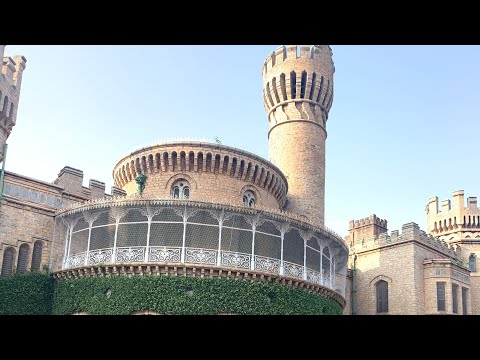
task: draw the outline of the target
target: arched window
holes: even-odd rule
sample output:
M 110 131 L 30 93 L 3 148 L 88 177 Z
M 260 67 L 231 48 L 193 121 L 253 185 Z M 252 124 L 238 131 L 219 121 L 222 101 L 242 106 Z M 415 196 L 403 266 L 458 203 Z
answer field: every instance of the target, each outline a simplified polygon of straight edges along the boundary
M 388 283 L 385 281 L 381 280 L 377 282 L 376 287 L 376 297 L 377 309 L 377 313 L 388 313 Z
M 472 272 L 476 272 L 476 258 L 475 254 L 471 254 L 469 258 L 469 270 Z
M 181 199 L 188 199 L 190 194 L 190 186 L 188 182 L 184 179 L 176 180 L 172 187 L 172 195 L 174 198 Z
M 14 249 L 10 247 L 5 249 L 3 259 L 1 274 L 1 277 L 6 278 L 11 276 L 12 272 L 14 256 Z
M 249 190 L 248 190 L 244 192 L 243 198 L 243 202 L 244 206 L 249 207 L 254 207 L 255 205 L 255 200 L 256 202 L 255 196 L 253 192 Z
M 27 262 L 29 250 L 29 245 L 27 244 L 23 244 L 19 247 L 19 251 L 17 263 L 17 271 L 16 269 L 17 274 L 21 274 L 25 273 L 27 266 Z
M 40 241 L 36 241 L 34 244 L 32 257 L 31 270 L 34 271 L 39 271 L 40 269 L 43 246 L 43 243 Z

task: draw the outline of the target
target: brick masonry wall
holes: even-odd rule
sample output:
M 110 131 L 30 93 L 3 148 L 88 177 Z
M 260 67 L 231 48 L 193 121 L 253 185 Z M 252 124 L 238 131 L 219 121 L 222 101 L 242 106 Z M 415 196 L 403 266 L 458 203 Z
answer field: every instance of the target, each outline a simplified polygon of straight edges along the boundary
M 27 265 L 27 271 L 31 266 L 31 262 L 34 243 L 38 240 L 42 242 L 43 246 L 41 267 L 48 264 L 51 246 L 53 227 L 53 212 L 34 208 L 25 204 L 18 202 L 5 199 L 1 202 L 0 215 L 0 269 L 3 263 L 3 257 L 5 249 L 9 247 L 13 247 L 15 251 L 14 266 L 16 269 L 18 260 L 19 248 L 24 243 L 29 244 L 29 249 Z
M 289 122 L 277 126 L 271 131 L 269 139 L 269 155 L 273 162 L 286 174 L 289 185 L 287 210 L 305 216 L 314 224 L 324 225 L 324 206 L 325 200 L 324 196 L 325 182 L 325 147 L 326 133 L 322 128 L 307 122 Z
M 138 193 L 138 186 L 134 178 L 141 172 L 147 176 L 143 195 L 148 196 L 165 198 L 171 195 L 173 183 L 180 178 L 188 181 L 190 185 L 190 195 L 192 199 L 200 199 L 221 203 L 230 202 L 241 204 L 244 190 L 252 190 L 256 196 L 256 204 L 266 208 L 281 209 L 285 200 L 287 185 L 280 171 L 276 169 L 267 161 L 242 151 L 235 152 L 233 148 L 204 144 L 186 144 L 159 145 L 135 153 L 120 160 L 114 168 L 114 177 L 116 185 L 124 190 L 129 196 Z M 185 167 L 181 166 L 181 152 L 185 152 Z M 211 165 L 207 167 L 207 153 L 212 155 Z M 194 152 L 194 161 L 191 167 L 189 156 L 190 152 Z M 217 168 L 215 159 L 216 155 L 220 155 L 220 161 Z M 239 173 L 242 159 L 244 163 L 243 174 Z M 236 167 L 232 169 L 232 162 L 235 157 L 237 160 Z M 203 156 L 203 162 L 197 159 L 200 152 Z M 168 165 L 164 158 L 164 154 L 168 154 Z M 255 176 L 255 166 L 259 166 Z M 176 162 L 173 153 L 177 154 Z M 224 159 L 228 155 L 228 162 Z M 247 170 L 250 163 L 250 171 Z

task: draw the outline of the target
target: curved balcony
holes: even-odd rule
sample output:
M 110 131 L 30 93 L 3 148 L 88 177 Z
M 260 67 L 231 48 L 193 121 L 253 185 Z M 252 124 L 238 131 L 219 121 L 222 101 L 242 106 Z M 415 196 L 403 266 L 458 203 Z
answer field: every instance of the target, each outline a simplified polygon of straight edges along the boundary
M 188 200 L 169 199 L 165 200 L 136 198 L 95 201 L 58 212 L 58 216 L 66 227 L 65 242 L 62 270 L 111 264 L 169 264 L 199 265 L 256 272 L 288 278 L 298 279 L 328 288 L 344 297 L 347 265 L 347 249 L 342 239 L 331 231 L 316 227 L 280 212 Z

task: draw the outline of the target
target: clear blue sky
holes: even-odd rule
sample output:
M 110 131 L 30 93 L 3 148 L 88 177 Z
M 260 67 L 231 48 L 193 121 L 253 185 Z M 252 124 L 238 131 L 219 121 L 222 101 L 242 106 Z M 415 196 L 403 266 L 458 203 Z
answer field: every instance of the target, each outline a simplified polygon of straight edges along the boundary
M 268 158 L 267 121 L 262 101 L 261 67 L 266 57 L 278 45 L 264 46 L 10 46 L 6 47 L 6 55 L 22 54 L 29 60 L 24 74 L 17 124 L 9 139 L 7 170 L 52 182 L 64 165 L 84 170 L 84 186 L 92 178 L 105 182 L 109 191 L 112 182 L 112 168 L 121 157 L 137 147 L 172 138 L 220 138 L 223 144 L 236 146 Z M 389 220 L 389 230 L 401 228 L 401 224 L 414 221 L 425 229 L 424 207 L 429 197 L 450 198 L 452 190 L 464 189 L 467 196 L 479 196 L 478 139 L 480 132 L 480 46 L 332 46 L 335 65 L 335 95 L 327 126 L 326 207 L 326 225 L 345 236 L 349 220 L 365 217 L 372 213 Z

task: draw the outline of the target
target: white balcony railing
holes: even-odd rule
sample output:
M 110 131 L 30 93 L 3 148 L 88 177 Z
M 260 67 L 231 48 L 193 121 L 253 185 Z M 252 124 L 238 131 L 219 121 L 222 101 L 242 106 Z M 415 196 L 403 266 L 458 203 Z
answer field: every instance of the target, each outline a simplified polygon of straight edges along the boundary
M 147 246 L 136 246 L 134 247 L 127 247 L 98 249 L 87 252 L 83 252 L 68 256 L 64 263 L 63 269 L 75 268 L 90 265 L 101 265 L 131 263 L 177 263 L 181 264 L 182 252 L 182 247 L 158 247 L 156 246 L 148 247 L 148 257 L 146 256 L 147 250 Z M 333 286 L 329 274 L 321 274 L 320 272 L 304 267 L 300 265 L 284 261 L 282 266 L 281 260 L 262 256 L 254 255 L 253 270 L 275 275 L 282 275 L 305 280 L 332 288 Z M 185 264 L 196 264 L 213 265 L 217 266 L 218 250 L 185 247 Z M 251 269 L 251 254 L 227 251 L 220 251 L 220 267 L 246 269 Z

